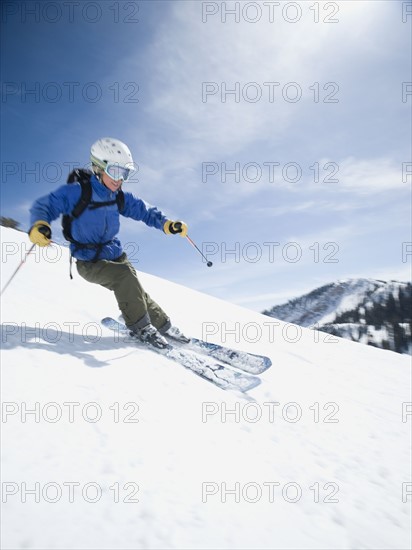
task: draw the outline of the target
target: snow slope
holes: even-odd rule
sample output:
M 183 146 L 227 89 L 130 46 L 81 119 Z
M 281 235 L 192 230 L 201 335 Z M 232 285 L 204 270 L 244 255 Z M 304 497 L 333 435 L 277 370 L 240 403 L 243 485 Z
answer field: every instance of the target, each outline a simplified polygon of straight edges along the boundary
M 280 322 L 141 272 L 141 280 L 150 294 L 167 310 L 175 323 L 191 335 L 200 337 L 215 332 L 209 339 L 272 357 L 273 367 L 262 375 L 262 384 L 245 398 L 223 391 L 163 357 L 114 341 L 113 334 L 100 329 L 99 318 L 118 314 L 111 292 L 85 282 L 75 273 L 73 282 L 68 278 L 68 249 L 54 247 L 30 257 L 2 298 L 2 547 L 40 549 L 410 549 L 411 542 L 410 400 L 410 358 Z M 29 246 L 26 234 L 2 228 L 2 288 Z

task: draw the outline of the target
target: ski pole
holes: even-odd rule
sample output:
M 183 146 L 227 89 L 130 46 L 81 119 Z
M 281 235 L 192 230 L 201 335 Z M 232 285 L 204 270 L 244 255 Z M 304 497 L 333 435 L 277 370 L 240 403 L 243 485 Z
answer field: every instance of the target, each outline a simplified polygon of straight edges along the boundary
M 207 260 L 207 259 L 200 249 L 198 247 L 188 235 L 186 235 L 187 240 L 189 241 L 192 246 L 196 249 L 205 260 L 207 263 L 207 267 L 211 267 L 213 264 L 212 262 Z
M 4 293 L 6 289 L 12 281 L 18 272 L 25 262 L 28 256 L 34 248 L 35 246 L 35 244 L 33 244 L 25 255 L 16 269 L 0 293 L 0 296 Z

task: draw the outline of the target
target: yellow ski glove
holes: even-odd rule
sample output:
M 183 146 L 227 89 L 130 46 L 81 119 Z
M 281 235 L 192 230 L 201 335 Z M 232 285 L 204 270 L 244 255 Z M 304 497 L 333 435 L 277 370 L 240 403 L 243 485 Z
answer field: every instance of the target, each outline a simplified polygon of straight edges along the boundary
M 163 229 L 166 234 L 171 234 L 173 235 L 178 234 L 183 237 L 187 237 L 188 228 L 187 224 L 185 222 L 181 221 L 173 221 L 167 220 L 164 225 Z
M 29 231 L 29 237 L 31 242 L 38 245 L 42 247 L 50 245 L 52 233 L 51 232 L 51 228 L 48 222 L 40 220 L 35 222 Z

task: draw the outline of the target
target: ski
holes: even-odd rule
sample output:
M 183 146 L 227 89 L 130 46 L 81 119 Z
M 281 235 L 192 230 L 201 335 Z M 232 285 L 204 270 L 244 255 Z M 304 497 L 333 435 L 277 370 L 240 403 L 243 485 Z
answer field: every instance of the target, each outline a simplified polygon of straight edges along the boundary
M 189 350 L 208 356 L 225 363 L 235 368 L 251 374 L 258 375 L 264 372 L 272 366 L 272 362 L 270 358 L 266 356 L 249 353 L 234 349 L 218 344 L 208 342 L 201 339 L 191 338 L 189 342 L 182 342 L 171 338 L 165 335 L 168 341 L 175 347 L 183 348 Z M 124 332 L 129 332 L 121 315 L 118 321 Z
M 257 375 L 262 373 L 271 367 L 272 363 L 269 357 L 249 353 L 229 348 L 218 344 L 207 342 L 201 339 L 191 338 L 189 343 L 186 344 L 177 342 L 178 345 L 196 352 L 199 352 L 207 356 L 212 357 L 217 360 L 221 361 L 233 367 L 251 374 Z M 174 340 L 167 338 L 169 342 Z
M 179 364 L 222 389 L 239 391 L 243 393 L 248 391 L 259 385 L 261 381 L 258 377 L 245 373 L 232 370 L 214 361 L 213 359 L 182 347 L 176 347 L 170 343 L 167 348 L 159 349 L 147 343 L 142 342 L 130 335 L 126 325 L 109 317 L 105 317 L 101 322 L 103 326 L 115 332 L 119 337 L 122 336 L 124 343 L 130 343 L 142 349 L 147 349 L 155 352 Z

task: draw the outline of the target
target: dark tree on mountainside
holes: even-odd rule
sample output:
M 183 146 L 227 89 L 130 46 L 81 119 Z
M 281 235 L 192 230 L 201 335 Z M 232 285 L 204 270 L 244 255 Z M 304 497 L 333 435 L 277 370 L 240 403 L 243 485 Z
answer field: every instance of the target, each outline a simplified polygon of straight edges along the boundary
M 6 227 L 19 230 L 20 222 L 17 221 L 12 218 L 0 216 L 0 225 Z

